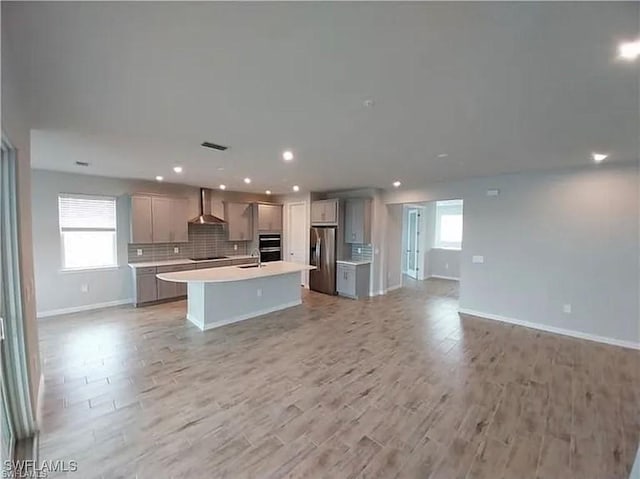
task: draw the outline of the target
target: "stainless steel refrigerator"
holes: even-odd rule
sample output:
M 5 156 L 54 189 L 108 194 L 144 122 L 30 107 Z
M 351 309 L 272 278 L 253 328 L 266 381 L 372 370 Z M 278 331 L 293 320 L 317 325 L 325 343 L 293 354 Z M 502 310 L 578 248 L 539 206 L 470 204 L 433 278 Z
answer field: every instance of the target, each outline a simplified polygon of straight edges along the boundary
M 317 269 L 309 271 L 309 285 L 310 289 L 316 291 L 334 295 L 336 294 L 336 249 L 337 227 L 312 227 L 310 233 L 310 265 L 315 266 Z

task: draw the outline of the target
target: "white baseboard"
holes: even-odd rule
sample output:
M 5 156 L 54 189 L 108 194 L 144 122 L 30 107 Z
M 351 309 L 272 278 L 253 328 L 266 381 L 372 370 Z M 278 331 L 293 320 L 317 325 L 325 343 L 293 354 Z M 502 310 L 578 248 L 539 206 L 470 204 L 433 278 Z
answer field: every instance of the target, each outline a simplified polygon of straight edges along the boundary
M 261 310 L 236 316 L 222 321 L 206 325 L 187 314 L 187 319 L 203 331 L 242 321 L 292 307 L 302 304 L 302 299 L 282 304 Z
M 632 349 L 640 350 L 640 343 L 601 336 L 542 324 L 530 322 L 493 314 L 463 308 L 459 308 L 458 313 L 479 317 L 486 319 L 495 320 L 507 323 L 543 331 L 572 337 Z
M 440 275 L 430 275 L 429 278 L 441 279 L 448 280 L 458 281 L 461 280 L 457 277 L 453 277 Z
M 108 302 L 98 303 L 67 308 L 38 312 L 37 314 L 37 318 L 45 318 L 67 314 L 100 309 L 117 306 L 133 303 L 133 299 L 126 299 L 124 300 L 117 300 Z
M 398 285 L 391 286 L 386 289 L 386 293 L 402 288 L 402 284 L 396 284 Z

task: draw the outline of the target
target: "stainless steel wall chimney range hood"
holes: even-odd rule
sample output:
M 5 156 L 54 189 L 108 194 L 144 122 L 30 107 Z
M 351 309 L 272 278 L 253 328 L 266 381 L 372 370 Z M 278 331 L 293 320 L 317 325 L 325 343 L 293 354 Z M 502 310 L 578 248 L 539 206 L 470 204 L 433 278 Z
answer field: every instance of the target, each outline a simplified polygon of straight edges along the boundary
M 222 219 L 215 216 L 211 214 L 212 194 L 212 190 L 203 188 L 200 188 L 200 215 L 190 220 L 189 223 L 194 224 L 201 224 L 226 225 L 226 222 Z

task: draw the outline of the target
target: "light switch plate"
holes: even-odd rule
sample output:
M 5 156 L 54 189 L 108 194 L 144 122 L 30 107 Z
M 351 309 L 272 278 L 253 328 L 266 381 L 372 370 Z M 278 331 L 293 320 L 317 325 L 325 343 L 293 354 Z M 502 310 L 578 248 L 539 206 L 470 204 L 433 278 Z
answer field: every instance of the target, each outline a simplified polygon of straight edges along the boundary
M 495 197 L 499 196 L 500 191 L 497 189 L 489 189 L 488 191 L 487 189 L 486 195 L 490 197 Z
M 357 248 L 358 255 L 359 254 L 363 253 L 362 252 L 362 248 L 358 247 L 360 248 Z
M 139 248 L 136 251 L 137 256 L 142 256 L 143 254 L 143 250 Z
M 174 250 L 173 250 L 175 254 L 179 254 L 179 247 L 174 247 Z
M 566 314 L 571 314 L 572 312 L 572 308 L 571 304 L 564 304 L 563 307 L 563 312 Z
M 81 292 L 83 293 L 87 293 L 88 291 L 88 284 L 82 284 L 81 287 Z
M 238 250 L 238 245 L 236 244 L 235 243 L 233 247 L 235 252 L 236 251 Z
M 484 256 L 479 255 L 476 255 L 472 256 L 472 263 L 479 264 L 485 263 L 484 262 Z

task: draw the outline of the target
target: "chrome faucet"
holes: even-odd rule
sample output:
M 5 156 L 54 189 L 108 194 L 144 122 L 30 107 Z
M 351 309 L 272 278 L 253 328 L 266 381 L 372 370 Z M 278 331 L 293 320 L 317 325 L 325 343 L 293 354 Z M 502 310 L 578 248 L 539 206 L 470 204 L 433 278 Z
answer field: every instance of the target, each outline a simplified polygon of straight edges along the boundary
M 258 265 L 259 268 L 263 267 L 262 266 L 262 264 L 260 252 L 259 248 L 255 248 L 251 251 L 250 256 L 252 257 L 254 256 L 254 252 L 257 253 Z

